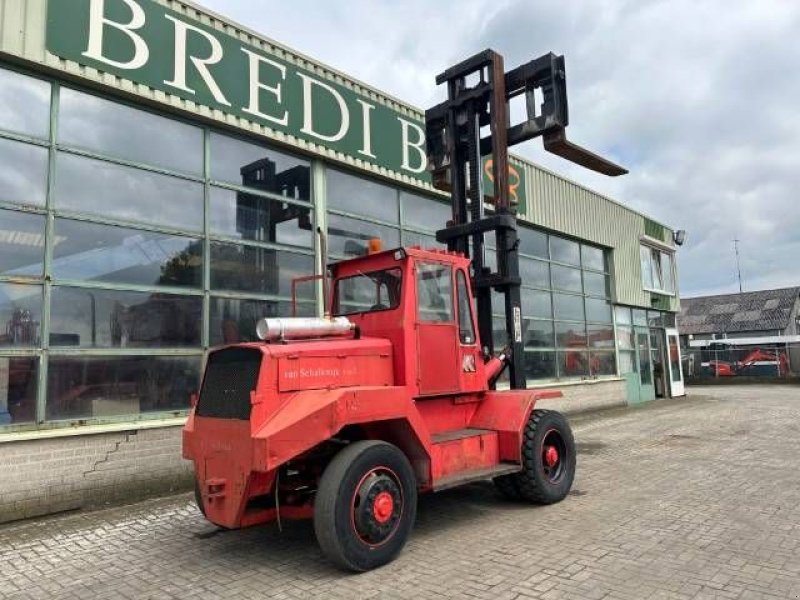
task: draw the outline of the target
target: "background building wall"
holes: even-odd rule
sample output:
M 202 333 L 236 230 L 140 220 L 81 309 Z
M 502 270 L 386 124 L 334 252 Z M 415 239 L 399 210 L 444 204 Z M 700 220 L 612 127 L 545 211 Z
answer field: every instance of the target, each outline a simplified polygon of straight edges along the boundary
M 191 464 L 181 458 L 181 426 L 133 430 L 117 432 L 0 443 L 3 467 L 0 472 L 0 523 L 58 512 L 98 506 L 107 503 L 131 502 L 145 497 L 190 489 L 192 478 Z

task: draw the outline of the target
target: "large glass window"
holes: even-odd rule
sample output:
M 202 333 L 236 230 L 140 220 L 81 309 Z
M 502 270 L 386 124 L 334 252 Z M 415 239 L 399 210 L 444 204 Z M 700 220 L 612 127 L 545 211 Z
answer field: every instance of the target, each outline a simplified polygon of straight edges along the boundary
M 95 215 L 196 231 L 203 230 L 203 186 L 199 183 L 174 177 L 60 152 L 57 159 L 55 201 L 56 208 Z
M 550 244 L 551 260 L 572 265 L 580 266 L 580 246 L 577 242 L 554 236 L 550 236 Z
M 5 69 L 0 68 L 0 129 L 43 139 L 48 137 L 50 118 L 51 83 Z
M 22 277 L 40 278 L 43 274 L 43 267 L 46 217 L 42 215 L 8 210 L 0 210 L 0 275 Z
M 310 165 L 308 161 L 269 149 L 260 145 L 212 132 L 210 153 L 211 157 L 211 179 L 241 186 L 251 187 L 261 191 L 302 200 L 310 200 L 311 195 L 310 174 Z
M 427 231 L 436 231 L 445 227 L 448 221 L 452 219 L 452 210 L 449 204 L 407 192 L 401 190 L 400 199 L 402 206 L 404 227 L 412 227 Z
M 18 204 L 41 206 L 45 204 L 47 184 L 48 160 L 48 152 L 46 148 L 39 146 L 12 140 L 0 138 L 0 195 L 0 201 Z
M 217 290 L 225 290 L 275 295 L 291 298 L 292 279 L 314 274 L 314 256 L 275 249 L 218 242 L 211 242 L 211 288 Z M 303 285 L 302 290 L 309 289 Z
M 240 239 L 289 245 L 312 249 L 314 243 L 312 210 L 310 206 L 303 206 L 241 191 L 212 187 L 210 196 L 209 213 L 210 228 L 212 233 Z
M 243 299 L 239 298 L 212 297 L 210 304 L 210 342 L 211 346 L 244 342 L 257 341 L 256 330 L 256 322 L 262 318 L 301 316 L 314 316 L 316 306 L 312 303 L 298 303 L 294 315 L 290 301 Z
M 0 356 L 0 426 L 11 424 L 16 425 L 35 422 L 36 418 L 36 404 L 39 360 L 35 357 L 29 356 Z
M 60 92 L 60 108 L 58 120 L 58 143 L 109 156 L 199 176 L 203 174 L 203 129 L 181 122 L 68 88 L 62 88 Z
M 40 343 L 41 331 L 42 303 L 42 286 L 0 282 L 0 347 L 35 347 Z
M 646 245 L 640 245 L 640 259 L 642 275 L 642 284 L 644 289 L 666 294 L 671 295 L 675 294 L 674 254 Z
M 202 287 L 203 258 L 202 243 L 199 239 L 119 227 L 102 225 L 67 219 L 55 219 L 55 230 L 56 242 L 53 252 L 52 272 L 55 279 L 84 280 L 154 286 Z
M 255 340 L 255 322 L 264 316 L 308 316 L 317 314 L 316 282 L 297 285 L 297 303 L 291 303 L 293 278 L 315 273 L 315 244 L 310 161 L 270 148 L 91 93 L 0 69 L 0 331 L 0 430 L 9 423 L 41 428 L 62 426 L 51 421 L 133 420 L 142 415 L 181 414 L 188 408 L 190 392 L 196 389 L 204 350 L 211 345 Z M 398 209 L 394 213 L 387 236 L 377 236 L 365 226 L 358 235 L 399 239 Z M 47 397 L 43 407 L 36 403 L 42 393 Z M 58 123 L 58 131 L 50 132 L 51 122 Z M 50 162 L 56 167 L 50 182 Z
M 50 346 L 141 348 L 178 347 L 199 346 L 201 341 L 202 311 L 202 298 L 167 294 L 66 287 L 54 287 L 51 294 Z
M 522 281 L 521 300 L 524 320 L 525 366 L 527 379 L 555 379 L 612 376 L 616 374 L 610 279 L 607 256 L 604 249 L 522 226 L 519 231 L 520 245 L 520 272 Z M 502 324 L 502 297 L 497 293 L 493 300 L 495 319 Z M 495 346 L 499 349 L 505 342 L 505 333 L 501 325 L 495 331 Z
M 328 208 L 389 222 L 399 222 L 398 203 L 398 193 L 396 189 L 370 180 L 345 173 L 332 169 L 328 169 L 326 191 Z
M 367 253 L 369 239 L 380 239 L 386 250 L 400 245 L 399 230 L 396 228 L 342 216 L 331 213 L 328 217 L 328 251 L 332 256 L 346 257 L 361 256 Z
M 50 356 L 47 378 L 47 395 L 46 418 L 50 420 L 122 417 L 133 417 L 152 412 L 181 411 L 188 408 L 191 394 L 198 389 L 199 379 L 200 357 L 160 356 L 109 356 Z

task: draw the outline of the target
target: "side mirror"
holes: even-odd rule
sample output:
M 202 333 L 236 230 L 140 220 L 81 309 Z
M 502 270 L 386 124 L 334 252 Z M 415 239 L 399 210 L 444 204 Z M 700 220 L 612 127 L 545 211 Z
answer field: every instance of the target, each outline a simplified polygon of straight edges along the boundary
M 195 409 L 197 407 L 198 401 L 199 396 L 197 391 L 191 393 L 190 398 L 190 405 L 191 409 Z

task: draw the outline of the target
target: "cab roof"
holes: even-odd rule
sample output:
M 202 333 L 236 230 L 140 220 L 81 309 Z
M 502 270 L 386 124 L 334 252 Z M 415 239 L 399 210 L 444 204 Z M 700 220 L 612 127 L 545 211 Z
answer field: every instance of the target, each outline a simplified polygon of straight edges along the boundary
M 471 262 L 462 253 L 443 249 L 431 248 L 423 248 L 420 246 L 409 246 L 405 247 L 399 247 L 361 256 L 345 259 L 331 263 L 327 266 L 335 273 L 338 266 L 346 263 L 348 267 L 356 266 L 360 263 L 367 264 L 376 263 L 381 264 L 390 258 L 398 260 L 402 257 L 395 257 L 397 252 L 401 252 L 408 257 L 419 259 L 450 262 L 454 264 L 466 267 Z

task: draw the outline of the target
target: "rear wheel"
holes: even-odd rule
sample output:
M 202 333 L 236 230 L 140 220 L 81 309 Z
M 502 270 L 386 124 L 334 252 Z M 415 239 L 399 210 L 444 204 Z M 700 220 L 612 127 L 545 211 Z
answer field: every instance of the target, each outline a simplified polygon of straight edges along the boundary
M 366 571 L 383 565 L 394 559 L 406 542 L 415 518 L 417 498 L 416 481 L 410 463 L 397 447 L 381 441 L 361 441 L 352 443 L 337 454 L 323 473 L 316 496 L 314 508 L 314 526 L 317 539 L 324 554 L 340 568 L 355 571 Z
M 525 429 L 522 445 L 522 469 L 519 473 L 495 479 L 495 484 L 504 495 L 512 499 L 521 499 L 540 504 L 550 504 L 560 501 L 569 493 L 574 479 L 576 464 L 576 455 L 574 439 L 569 425 L 565 417 L 558 412 L 546 410 L 536 410 L 531 413 Z
M 195 478 L 194 491 L 194 496 L 196 504 L 198 508 L 205 518 L 206 515 L 204 505 L 200 488 L 199 482 Z

